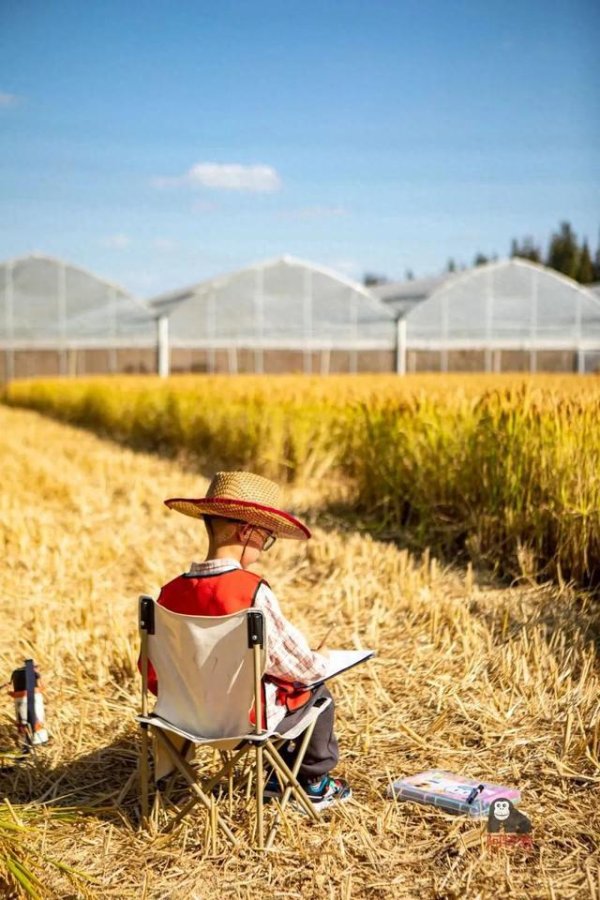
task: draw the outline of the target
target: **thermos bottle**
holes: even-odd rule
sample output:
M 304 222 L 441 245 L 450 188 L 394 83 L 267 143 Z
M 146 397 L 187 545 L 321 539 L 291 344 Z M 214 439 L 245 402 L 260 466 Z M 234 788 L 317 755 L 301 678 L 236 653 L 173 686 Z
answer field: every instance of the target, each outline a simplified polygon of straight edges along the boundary
M 13 688 L 11 695 L 14 699 L 17 725 L 20 736 L 24 738 L 26 743 L 37 745 L 45 744 L 49 739 L 45 724 L 45 718 L 43 696 L 41 689 L 40 673 L 35 669 L 34 663 L 31 659 L 25 661 L 25 665 L 13 671 L 11 678 Z

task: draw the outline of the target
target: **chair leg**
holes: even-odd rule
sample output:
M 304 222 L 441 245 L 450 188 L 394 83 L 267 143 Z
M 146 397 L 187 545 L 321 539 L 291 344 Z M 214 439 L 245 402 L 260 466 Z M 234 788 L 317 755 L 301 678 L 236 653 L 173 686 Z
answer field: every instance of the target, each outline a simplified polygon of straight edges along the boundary
M 311 819 L 315 821 L 319 821 L 319 816 L 289 768 L 280 756 L 271 748 L 267 746 L 265 749 L 265 754 L 270 762 L 283 777 L 287 784 L 291 787 L 292 791 Z
M 280 818 L 288 803 L 293 791 L 293 785 L 289 782 L 283 793 L 278 809 L 276 809 L 272 824 L 267 837 L 266 845 L 266 849 L 271 849 Z M 305 730 L 301 745 L 295 759 L 291 772 L 296 783 L 299 770 L 301 765 L 316 724 L 316 720 Z
M 257 819 L 257 842 L 259 851 L 264 849 L 264 832 L 263 809 L 264 797 L 263 799 L 264 783 L 263 758 L 263 745 L 256 745 L 256 797 Z
M 228 811 L 230 818 L 233 814 L 233 770 L 229 768 L 227 778 L 227 787 Z M 227 765 L 230 758 L 230 752 L 221 750 L 220 752 L 221 760 L 223 764 L 223 772 L 227 769 Z
M 210 801 L 210 820 L 211 842 L 212 855 L 217 856 L 217 843 L 218 821 L 217 806 L 215 798 L 211 796 Z
M 233 784 L 234 780 L 233 775 L 234 767 L 229 767 L 227 778 L 227 786 L 228 806 L 228 810 L 230 817 L 233 815 Z M 224 754 L 226 766 L 230 759 L 229 752 Z
M 148 748 L 149 744 L 148 737 L 148 727 L 145 723 L 141 725 L 142 732 L 139 765 L 140 790 L 141 798 L 141 821 L 144 828 L 148 828 L 149 800 L 149 778 L 148 755 Z
M 204 794 L 208 794 L 218 782 L 226 775 L 233 785 L 232 774 L 235 766 L 241 757 L 248 753 L 250 747 L 244 746 L 241 750 L 237 751 L 234 756 L 230 757 L 222 769 L 209 780 L 203 783 Z M 171 820 L 165 831 L 166 833 L 171 832 L 182 819 L 188 814 L 198 801 L 195 796 L 183 806 Z
M 190 788 L 211 816 L 211 800 L 202 790 L 197 783 L 194 770 L 187 762 L 180 757 L 170 740 L 160 729 L 157 729 L 157 737 L 166 749 L 170 756 L 173 763 L 178 769 L 189 784 Z M 238 842 L 230 829 L 217 813 L 215 814 L 216 824 L 224 833 L 233 845 L 237 846 Z
M 171 803 L 170 797 L 177 780 L 179 773 L 177 769 L 175 769 L 170 773 L 155 783 L 158 791 L 160 791 L 163 804 Z M 183 758 L 187 760 L 187 754 L 192 742 L 186 739 L 178 751 Z
M 207 781 L 202 784 L 205 792 L 209 791 L 226 775 L 232 773 L 237 763 L 241 757 L 248 753 L 249 747 L 246 745 L 239 750 L 231 757 L 227 761 L 219 771 Z

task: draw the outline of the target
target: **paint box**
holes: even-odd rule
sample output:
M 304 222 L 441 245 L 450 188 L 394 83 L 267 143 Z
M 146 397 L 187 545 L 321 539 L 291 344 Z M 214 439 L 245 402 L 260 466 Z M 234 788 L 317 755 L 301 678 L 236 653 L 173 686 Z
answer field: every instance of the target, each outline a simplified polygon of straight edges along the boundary
M 464 814 L 474 818 L 487 817 L 491 803 L 498 798 L 507 798 L 516 806 L 520 802 L 521 794 L 517 789 L 496 784 L 484 782 L 480 779 L 473 779 L 444 770 L 433 769 L 395 781 L 387 788 L 387 796 L 405 800 L 411 800 L 422 804 L 433 805 L 454 814 Z M 474 789 L 484 784 L 483 790 L 478 793 L 471 803 L 467 803 L 467 799 Z

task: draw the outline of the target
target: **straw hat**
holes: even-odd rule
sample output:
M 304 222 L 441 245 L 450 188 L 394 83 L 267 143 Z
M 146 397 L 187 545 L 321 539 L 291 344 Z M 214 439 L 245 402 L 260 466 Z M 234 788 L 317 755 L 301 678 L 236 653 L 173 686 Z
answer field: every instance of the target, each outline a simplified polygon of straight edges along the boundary
M 270 530 L 278 537 L 305 540 L 311 536 L 309 529 L 296 518 L 278 508 L 280 497 L 280 491 L 277 484 L 261 476 L 246 471 L 216 472 L 209 486 L 206 497 L 198 499 L 174 498 L 163 501 L 168 507 L 186 515 L 199 518 L 205 515 L 211 515 L 240 520 Z

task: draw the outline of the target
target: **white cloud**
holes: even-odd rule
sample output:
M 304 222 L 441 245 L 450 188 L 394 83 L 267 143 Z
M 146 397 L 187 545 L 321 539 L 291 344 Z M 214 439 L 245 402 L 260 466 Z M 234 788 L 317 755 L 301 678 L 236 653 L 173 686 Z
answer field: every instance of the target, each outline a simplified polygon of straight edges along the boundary
M 296 209 L 284 210 L 279 213 L 280 217 L 299 220 L 308 220 L 326 218 L 347 216 L 349 212 L 344 206 L 321 206 L 317 205 L 313 206 L 301 207 Z
M 128 248 L 132 242 L 131 238 L 127 235 L 123 233 L 118 233 L 105 237 L 102 241 L 103 245 L 111 249 L 123 250 Z
M 278 190 L 281 186 L 281 180 L 277 172 L 271 166 L 263 165 L 257 165 L 245 166 L 237 164 L 227 164 L 199 163 L 192 167 L 188 173 L 188 177 L 191 183 L 215 189 L 236 190 L 256 192 L 270 192 Z
M 0 92 L 0 108 L 10 108 L 16 106 L 20 103 L 21 98 L 17 95 L 10 93 L 4 92 Z
M 259 193 L 269 193 L 279 190 L 282 185 L 281 177 L 273 167 L 261 164 L 253 165 L 243 165 L 235 163 L 224 164 L 208 162 L 202 162 L 194 164 L 183 176 L 175 177 L 158 177 L 153 180 L 154 187 L 162 188 L 183 185 L 195 187 L 201 187 L 216 190 L 245 191 Z

